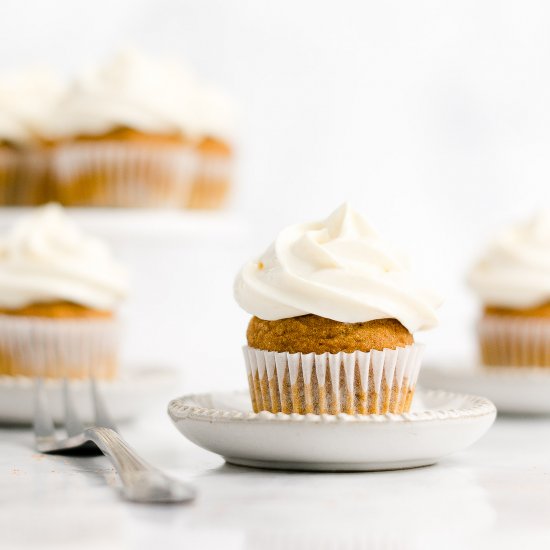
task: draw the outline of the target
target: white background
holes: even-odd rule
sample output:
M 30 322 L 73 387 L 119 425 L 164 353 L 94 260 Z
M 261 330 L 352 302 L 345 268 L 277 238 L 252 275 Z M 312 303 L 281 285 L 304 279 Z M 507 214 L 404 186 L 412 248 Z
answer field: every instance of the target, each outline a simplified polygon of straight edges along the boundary
M 464 285 L 464 273 L 493 230 L 511 221 L 531 214 L 548 203 L 550 167 L 550 4 L 542 1 L 493 2 L 327 1 L 166 1 L 4 1 L 0 10 L 0 68 L 13 70 L 29 64 L 48 63 L 68 74 L 128 43 L 155 53 L 175 53 L 189 60 L 203 76 L 229 92 L 240 106 L 238 186 L 232 208 L 252 226 L 251 238 L 239 237 L 229 257 L 223 239 L 213 239 L 207 252 L 188 251 L 187 265 L 195 270 L 193 300 L 187 303 L 188 326 L 178 346 L 196 351 L 216 348 L 217 358 L 227 352 L 233 366 L 227 371 L 233 379 L 246 318 L 231 301 L 231 285 L 236 267 L 250 255 L 263 249 L 281 226 L 293 222 L 324 217 L 343 200 L 350 200 L 384 236 L 404 246 L 420 274 L 447 299 L 441 311 L 441 327 L 426 335 L 433 356 L 452 355 L 474 347 L 470 329 L 476 314 L 476 302 Z M 217 278 L 196 275 L 206 268 L 216 271 Z M 212 385 L 214 381 L 197 378 L 195 386 Z
M 202 75 L 229 91 L 241 106 L 238 185 L 232 207 L 237 217 L 228 231 L 190 236 L 188 240 L 118 242 L 119 251 L 134 268 L 137 291 L 127 314 L 131 329 L 126 347 L 134 357 L 176 361 L 187 370 L 187 387 L 174 388 L 174 394 L 245 383 L 240 353 L 247 317 L 233 302 L 230 289 L 236 268 L 251 254 L 262 251 L 283 224 L 322 217 L 347 198 L 386 236 L 407 248 L 419 272 L 445 296 L 440 328 L 426 334 L 432 359 L 461 354 L 473 348 L 471 328 L 477 313 L 477 302 L 464 286 L 464 274 L 492 231 L 548 204 L 550 169 L 550 3 L 543 1 L 279 0 L 85 0 L 2 0 L 0 7 L 0 70 L 38 62 L 50 63 L 68 73 L 129 43 L 157 53 L 176 52 L 191 61 Z M 151 463 L 194 481 L 200 494 L 194 506 L 182 508 L 129 507 L 105 483 L 106 463 L 96 458 L 77 463 L 67 457 L 30 455 L 31 434 L 20 429 L 0 431 L 0 499 L 8 512 L 0 515 L 0 532 L 8 548 L 124 548 L 179 547 L 245 549 L 294 547 L 459 548 L 549 548 L 548 519 L 550 481 L 547 419 L 499 418 L 492 432 L 470 451 L 446 459 L 438 466 L 402 472 L 345 475 L 265 472 L 221 466 L 221 460 L 179 439 L 160 407 L 144 427 L 123 431 L 130 441 Z

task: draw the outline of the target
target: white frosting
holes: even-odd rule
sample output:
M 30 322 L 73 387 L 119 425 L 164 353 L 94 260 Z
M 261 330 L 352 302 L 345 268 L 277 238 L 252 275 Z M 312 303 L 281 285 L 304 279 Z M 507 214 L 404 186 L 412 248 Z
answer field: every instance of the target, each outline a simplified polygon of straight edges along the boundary
M 3 105 L 0 105 L 0 141 L 4 141 L 14 145 L 21 145 L 31 141 L 32 139 L 32 135 L 23 120 L 12 111 L 8 109 L 5 109 Z M 2 103 L 2 99 L 0 97 L 0 103 Z
M 63 300 L 100 310 L 111 310 L 125 297 L 127 290 L 127 276 L 125 270 L 113 260 L 107 248 L 99 240 L 82 235 L 58 205 L 52 204 L 36 209 L 31 215 L 20 220 L 7 235 L 0 238 L 0 307 L 14 309 L 37 303 Z
M 4 75 L 0 80 L 0 140 L 4 140 L 17 145 L 25 145 L 43 134 L 45 125 L 48 124 L 52 109 L 63 93 L 63 84 L 53 73 L 44 69 L 33 69 L 25 72 Z
M 323 221 L 293 225 L 283 230 L 275 241 L 259 259 L 246 264 L 237 277 L 234 288 L 236 300 L 249 313 L 265 320 L 273 320 L 311 314 L 347 323 L 363 322 L 385 318 L 397 318 L 409 331 L 430 328 L 438 324 L 435 310 L 441 302 L 434 294 L 420 287 L 414 280 L 402 256 L 381 240 L 360 215 L 344 204 Z
M 147 133 L 180 134 L 195 137 L 195 134 L 219 127 L 221 133 L 226 131 L 228 116 L 223 107 L 211 107 L 218 102 L 209 100 L 210 94 L 206 91 L 203 95 L 202 88 L 192 71 L 179 61 L 168 59 L 160 59 L 140 54 L 132 50 L 124 50 L 103 66 L 87 72 L 76 81 L 51 117 L 48 134 L 54 138 L 78 135 L 100 135 L 118 127 L 126 127 Z
M 550 210 L 539 214 L 527 222 L 518 224 L 501 232 L 490 245 L 482 258 L 474 267 L 469 276 L 469 283 L 487 305 L 514 308 L 528 308 L 550 302 Z

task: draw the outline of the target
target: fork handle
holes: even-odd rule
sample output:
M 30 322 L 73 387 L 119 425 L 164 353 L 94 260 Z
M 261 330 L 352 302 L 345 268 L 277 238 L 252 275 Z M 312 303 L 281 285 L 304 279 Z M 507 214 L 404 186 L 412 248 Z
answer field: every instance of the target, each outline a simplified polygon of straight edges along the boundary
M 122 493 L 126 499 L 138 502 L 181 502 L 193 499 L 195 495 L 193 487 L 178 480 L 170 477 L 141 459 L 138 455 L 117 432 L 109 428 L 99 427 L 92 427 L 83 431 L 86 438 L 94 442 L 111 462 L 118 474 L 122 485 Z

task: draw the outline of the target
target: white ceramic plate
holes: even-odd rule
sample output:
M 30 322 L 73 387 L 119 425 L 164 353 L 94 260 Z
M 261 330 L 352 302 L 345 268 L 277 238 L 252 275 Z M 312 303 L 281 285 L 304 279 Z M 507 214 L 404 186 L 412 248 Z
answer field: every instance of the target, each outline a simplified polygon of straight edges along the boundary
M 499 367 L 483 368 L 465 360 L 447 364 L 439 364 L 435 366 L 426 365 L 420 371 L 420 382 L 424 387 L 433 388 L 439 388 L 450 391 L 471 392 L 485 396 L 495 403 L 499 413 L 522 414 L 550 414 L 550 369 L 523 367 Z
M 127 368 L 117 380 L 100 382 L 99 387 L 110 414 L 116 422 L 122 422 L 132 419 L 154 404 L 165 400 L 173 391 L 174 384 L 179 382 L 179 374 L 174 369 L 158 368 L 141 369 L 137 368 Z M 0 424 L 28 424 L 32 422 L 33 400 L 33 379 L 28 377 L 0 376 Z M 93 415 L 89 384 L 84 381 L 73 381 L 71 385 L 72 393 L 80 415 L 83 422 L 91 422 Z M 45 383 L 50 410 L 56 422 L 60 422 L 63 417 L 61 381 L 48 379 Z
M 247 392 L 193 395 L 172 400 L 168 407 L 169 415 L 182 434 L 197 445 L 222 456 L 230 463 L 265 468 L 329 471 L 360 471 L 400 469 L 434 464 L 443 456 L 465 449 L 479 439 L 490 427 L 497 414 L 493 404 L 485 398 L 434 391 L 425 392 L 418 390 L 411 413 L 378 415 L 312 415 L 257 413 L 250 412 L 250 400 Z

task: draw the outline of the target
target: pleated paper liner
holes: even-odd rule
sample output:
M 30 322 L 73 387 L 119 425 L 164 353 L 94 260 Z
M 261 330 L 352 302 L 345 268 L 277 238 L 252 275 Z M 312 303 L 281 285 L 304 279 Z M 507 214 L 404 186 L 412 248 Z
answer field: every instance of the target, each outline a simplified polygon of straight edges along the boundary
M 409 411 L 413 397 L 421 361 L 423 345 L 415 344 L 394 349 L 372 350 L 368 352 L 309 354 L 272 352 L 248 347 L 243 348 L 247 370 L 252 404 L 255 412 L 263 411 L 306 414 L 370 414 L 401 413 Z
M 23 317 L 0 315 L 0 375 L 21 376 L 39 376 L 55 378 L 65 377 L 72 378 L 87 378 L 92 374 L 96 378 L 111 379 L 117 376 L 120 324 L 114 320 L 59 320 L 31 317 Z
M 16 195 L 17 189 L 21 179 L 21 169 L 22 167 L 21 156 L 19 152 L 8 147 L 0 147 L 0 205 L 11 205 L 15 204 Z
M 188 201 L 197 168 L 197 159 L 192 147 L 187 145 L 153 146 L 137 143 L 102 142 L 60 144 L 53 149 L 51 157 L 51 171 L 57 199 L 64 205 L 75 206 L 161 207 L 180 207 Z
M 55 191 L 51 184 L 51 180 L 49 170 L 49 149 L 45 147 L 42 148 L 36 147 L 25 152 L 21 157 L 21 178 L 14 196 L 14 204 L 21 206 L 35 206 L 56 200 Z
M 550 319 L 503 316 L 494 316 L 483 317 L 478 324 L 478 332 L 482 363 L 487 366 L 540 367 L 550 367 Z
M 186 206 L 195 209 L 215 209 L 223 207 L 227 200 L 231 186 L 233 175 L 233 161 L 231 157 L 227 156 L 203 155 L 199 157 L 197 172 Z

